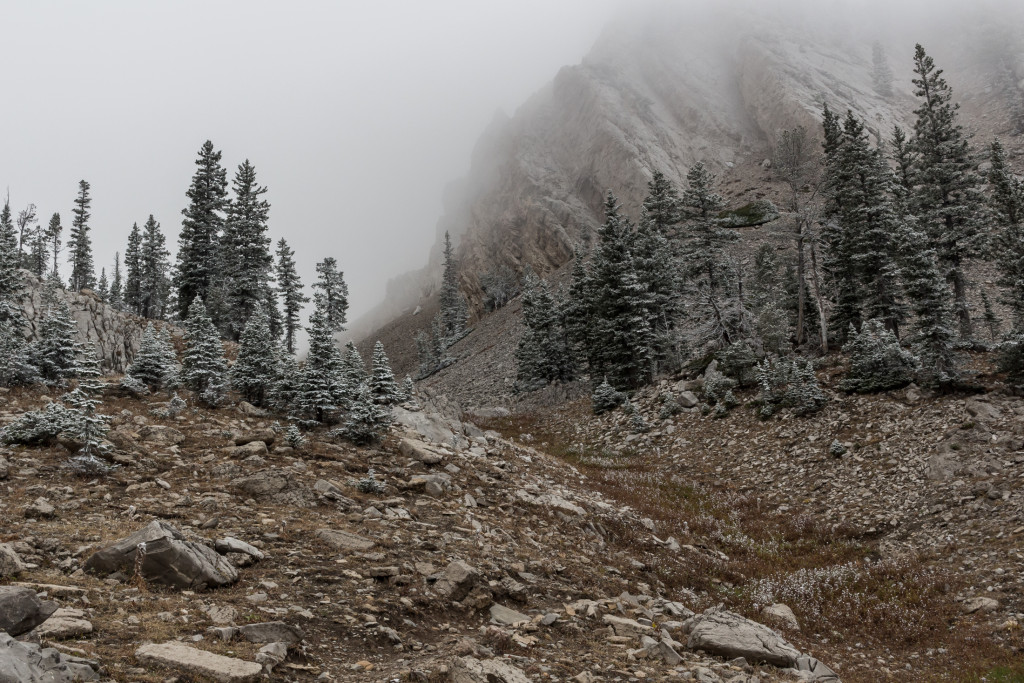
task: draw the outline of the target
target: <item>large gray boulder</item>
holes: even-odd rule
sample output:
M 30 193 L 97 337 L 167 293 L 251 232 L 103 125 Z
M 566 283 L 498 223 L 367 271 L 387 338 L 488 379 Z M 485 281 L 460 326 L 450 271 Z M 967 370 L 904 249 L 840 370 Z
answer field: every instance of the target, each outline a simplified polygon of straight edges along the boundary
M 454 660 L 450 666 L 448 679 L 449 683 L 529 683 L 530 680 L 523 671 L 508 663 L 497 659 L 480 660 L 472 657 L 459 657 Z
M 26 566 L 17 553 L 10 544 L 4 543 L 0 543 L 0 578 L 5 578 L 22 572 L 26 570 Z
M 703 613 L 690 618 L 683 625 L 682 630 L 690 635 L 686 646 L 692 650 L 700 650 L 729 659 L 742 657 L 749 662 L 764 662 L 780 667 L 793 667 L 801 656 L 800 652 L 770 628 L 729 611 L 717 608 L 710 608 Z
M 140 568 L 141 574 L 145 580 L 179 589 L 200 589 L 208 587 L 218 587 L 232 584 L 238 580 L 237 571 L 227 559 L 218 554 L 215 550 L 197 542 L 187 540 L 181 532 L 167 522 L 156 520 L 144 528 L 89 557 L 83 565 L 86 570 L 103 576 L 119 570 L 129 574 L 135 571 L 137 553 L 143 552 Z
M 57 603 L 40 600 L 35 591 L 30 588 L 15 586 L 0 586 L 0 630 L 12 636 L 17 636 L 30 631 L 50 617 L 58 608 Z
M 64 654 L 52 648 L 41 649 L 37 644 L 18 642 L 8 634 L 0 633 L 0 683 L 73 683 L 81 681 L 91 681 L 100 678 L 97 673 L 98 663 Z

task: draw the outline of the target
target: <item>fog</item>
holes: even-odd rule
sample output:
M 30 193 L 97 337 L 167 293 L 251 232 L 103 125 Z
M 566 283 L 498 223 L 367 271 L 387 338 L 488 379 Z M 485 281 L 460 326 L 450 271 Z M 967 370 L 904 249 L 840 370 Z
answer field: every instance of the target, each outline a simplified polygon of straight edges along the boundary
M 388 278 L 425 264 L 446 183 L 466 173 L 474 142 L 498 110 L 510 114 L 564 65 L 579 63 L 611 17 L 638 12 L 636 4 L 610 0 L 461 0 L 357 2 L 24 2 L 5 4 L 5 31 L 0 47 L 3 81 L 0 186 L 8 189 L 14 212 L 34 202 L 44 223 L 54 211 L 61 213 L 66 235 L 79 178 L 92 183 L 92 225 L 97 273 L 121 251 L 133 222 L 143 223 L 151 212 L 161 223 L 173 253 L 196 152 L 207 138 L 221 151 L 230 176 L 246 157 L 254 164 L 271 206 L 270 230 L 273 241 L 284 235 L 295 250 L 305 285 L 312 283 L 315 262 L 326 256 L 336 256 L 350 286 L 352 320 L 380 302 Z M 950 22 L 963 3 L 891 2 L 746 1 L 728 7 L 796 23 L 815 21 L 828 29 L 872 35 L 907 31 L 917 22 Z M 1018 6 L 1007 0 L 983 4 L 1001 10 Z M 698 4 L 679 1 L 660 4 L 693 10 Z
M 248 157 L 268 191 L 271 238 L 285 237 L 295 250 L 305 285 L 313 281 L 315 261 L 336 256 L 350 286 L 350 320 L 379 302 L 388 277 L 422 265 L 433 240 L 445 184 L 466 173 L 473 143 L 498 110 L 511 112 L 564 64 L 578 63 L 609 17 L 613 0 L 475 2 L 470 0 L 355 2 L 29 2 L 6 3 L 0 53 L 3 75 L 0 187 L 8 189 L 13 211 L 35 202 L 42 222 L 59 211 L 67 234 L 79 179 L 92 184 L 92 229 L 97 275 L 102 265 L 111 271 L 115 251 L 123 251 L 130 227 L 152 213 L 161 224 L 173 253 L 198 148 L 208 138 L 221 150 L 230 178 L 238 164 Z

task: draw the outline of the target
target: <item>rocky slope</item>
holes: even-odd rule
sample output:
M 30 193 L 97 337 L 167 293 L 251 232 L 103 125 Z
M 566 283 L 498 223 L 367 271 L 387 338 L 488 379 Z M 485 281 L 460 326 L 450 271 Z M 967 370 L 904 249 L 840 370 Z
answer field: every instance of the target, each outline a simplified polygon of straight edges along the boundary
M 95 479 L 70 477 L 62 447 L 4 449 L 0 462 L 0 632 L 0 656 L 0 680 L 207 681 L 254 681 L 267 671 L 271 680 L 447 680 L 465 683 L 660 679 L 742 683 L 789 680 L 837 680 L 833 673 L 808 654 L 816 645 L 790 629 L 787 636 L 732 612 L 716 609 L 714 596 L 667 584 L 661 570 L 686 566 L 692 559 L 677 546 L 651 545 L 665 530 L 630 506 L 593 491 L 579 471 L 540 451 L 446 416 L 447 407 L 396 409 L 399 427 L 380 448 L 355 449 L 316 433 L 298 450 L 281 444 L 273 420 L 244 405 L 215 411 L 192 409 L 170 418 L 158 397 L 141 401 L 106 395 L 101 411 L 115 415 L 110 439 L 116 471 Z M 0 424 L 47 402 L 40 389 L 4 391 Z

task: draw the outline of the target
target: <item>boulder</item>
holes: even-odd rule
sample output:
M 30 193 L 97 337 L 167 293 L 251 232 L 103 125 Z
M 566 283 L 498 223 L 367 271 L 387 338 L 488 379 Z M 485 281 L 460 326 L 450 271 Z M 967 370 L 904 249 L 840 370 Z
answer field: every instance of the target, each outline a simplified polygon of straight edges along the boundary
M 418 433 L 422 437 L 439 444 L 450 444 L 455 436 L 454 432 L 443 417 L 432 413 L 410 411 L 396 406 L 391 410 L 396 423 Z
M 463 561 L 459 560 L 453 562 L 444 570 L 435 583 L 434 588 L 440 595 L 452 601 L 459 601 L 466 597 L 479 580 L 480 576 L 476 569 Z
M 269 643 L 280 642 L 288 644 L 301 642 L 304 636 L 302 630 L 295 626 L 279 621 L 243 625 L 237 629 L 238 635 L 249 642 L 258 643 Z
M 242 446 L 254 442 L 262 442 L 267 446 L 271 446 L 276 440 L 277 434 L 270 428 L 261 430 L 236 434 L 233 437 L 233 443 L 237 446 Z
M 327 529 L 319 529 L 316 533 L 317 537 L 324 541 L 331 546 L 338 549 L 354 551 L 363 551 L 368 550 L 374 547 L 375 542 L 371 540 L 346 531 Z
M 642 624 L 635 620 L 614 615 L 607 614 L 602 617 L 603 622 L 611 627 L 617 636 L 624 637 L 639 637 L 645 635 L 653 635 L 653 627 Z
M 506 626 L 513 626 L 517 624 L 530 622 L 531 620 L 529 616 L 512 609 L 499 604 L 493 604 L 490 608 L 490 613 L 491 621 L 496 624 Z
M 343 507 L 348 508 L 354 508 L 357 504 L 355 501 L 345 495 L 342 489 L 335 483 L 329 480 L 323 479 L 318 479 L 314 485 L 314 492 L 323 500 L 337 503 Z
M 700 650 L 729 659 L 741 657 L 752 663 L 764 662 L 780 667 L 792 667 L 802 654 L 772 629 L 734 613 L 718 608 L 710 608 L 703 613 L 690 618 L 684 623 L 682 630 L 690 635 L 686 646 L 692 650 Z
M 497 659 L 480 660 L 472 657 L 459 657 L 454 660 L 449 668 L 448 681 L 452 683 L 529 683 L 530 680 L 523 671 L 508 663 Z
M 7 460 L 2 456 L 0 456 L 0 480 L 6 480 L 9 475 L 9 464 Z
M 27 568 L 19 556 L 9 544 L 5 543 L 0 543 L 0 578 L 5 578 L 23 572 Z
M 0 683 L 72 683 L 95 680 L 99 678 L 97 670 L 100 666 L 96 662 L 67 655 L 52 648 L 41 649 L 38 644 L 18 642 L 8 634 L 0 632 Z
M 761 610 L 763 615 L 783 625 L 787 628 L 798 631 L 800 630 L 799 624 L 791 608 L 779 602 Z
M 144 442 L 165 446 L 177 445 L 184 442 L 185 438 L 184 434 L 176 429 L 170 427 L 158 425 L 145 425 L 139 431 L 139 439 Z
M 696 407 L 700 402 L 697 396 L 691 391 L 682 391 L 678 396 L 677 401 L 680 406 L 687 409 Z
M 85 570 L 102 575 L 120 571 L 130 574 L 134 572 L 137 553 L 142 552 L 140 572 L 147 581 L 182 589 L 198 589 L 232 584 L 238 580 L 237 572 L 230 562 L 215 551 L 203 544 L 187 540 L 181 532 L 166 522 L 156 519 L 146 527 L 106 548 L 98 551 L 89 557 L 84 564 Z
M 403 438 L 399 445 L 399 450 L 402 455 L 419 461 L 427 465 L 435 465 L 441 463 L 443 459 L 441 455 L 428 448 L 423 442 L 408 438 Z
M 996 611 L 1000 605 L 997 600 L 982 596 L 968 599 L 964 603 L 961 610 L 966 614 L 972 614 L 978 612 L 982 613 Z
M 266 442 L 255 440 L 242 445 L 229 448 L 232 457 L 245 459 L 252 456 L 263 456 L 269 453 Z
M 977 397 L 970 397 L 965 402 L 965 408 L 968 414 L 980 421 L 985 422 L 999 420 L 1002 416 L 1001 411 L 990 403 Z
M 76 638 L 93 632 L 93 624 L 87 620 L 82 610 L 69 608 L 59 608 L 44 622 L 35 629 L 34 633 L 42 638 L 57 639 Z
M 264 668 L 258 663 L 227 657 L 191 647 L 176 641 L 157 644 L 147 643 L 135 650 L 135 657 L 141 664 L 162 666 L 176 671 L 201 675 L 223 683 L 245 683 L 258 680 Z
M 14 586 L 0 586 L 0 630 L 12 636 L 17 636 L 30 631 L 50 617 L 58 608 L 57 603 L 40 600 L 35 591 L 30 588 Z
M 26 517 L 45 519 L 49 519 L 56 516 L 56 511 L 54 506 L 45 498 L 39 497 L 29 505 L 25 509 L 24 513 Z
M 258 560 L 265 560 L 265 555 L 262 551 L 248 543 L 232 537 L 225 537 L 227 538 L 217 540 L 214 546 L 216 551 L 221 554 L 236 553 L 242 553 L 250 556 Z
M 272 467 L 255 472 L 251 475 L 234 480 L 232 486 L 241 494 L 254 499 L 262 503 L 275 503 L 283 505 L 292 505 L 300 507 L 310 507 L 315 505 L 315 496 L 308 486 L 298 481 L 296 473 L 290 470 Z M 249 445 L 237 448 L 250 448 Z M 252 442 L 256 444 L 262 444 L 262 442 Z
M 816 683 L 841 683 L 839 677 L 835 672 L 815 658 L 807 655 L 802 655 L 797 661 L 794 667 L 800 674 L 801 680 L 810 681 Z

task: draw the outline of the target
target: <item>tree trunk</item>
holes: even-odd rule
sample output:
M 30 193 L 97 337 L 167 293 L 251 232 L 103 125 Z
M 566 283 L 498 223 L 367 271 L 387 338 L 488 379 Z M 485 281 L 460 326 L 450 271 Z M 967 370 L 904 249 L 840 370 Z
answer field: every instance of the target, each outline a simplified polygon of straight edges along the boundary
M 797 309 L 796 340 L 797 346 L 801 345 L 804 340 L 805 290 L 804 277 L 805 266 L 804 245 L 804 218 L 798 218 L 796 239 L 797 249 L 797 276 L 798 294 Z
M 812 280 L 814 287 L 816 300 L 819 312 L 819 321 L 822 353 L 827 354 L 829 350 L 828 342 L 827 321 L 824 304 L 819 281 L 816 257 L 816 250 L 812 241 L 810 249 L 812 268 Z

